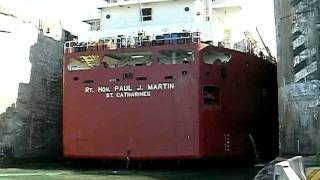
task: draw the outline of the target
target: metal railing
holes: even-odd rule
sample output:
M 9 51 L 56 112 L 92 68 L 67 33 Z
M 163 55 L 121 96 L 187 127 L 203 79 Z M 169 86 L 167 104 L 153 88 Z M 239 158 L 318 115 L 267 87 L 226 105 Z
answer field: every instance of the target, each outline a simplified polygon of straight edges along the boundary
M 105 0 L 105 2 L 109 3 L 107 4 L 122 3 L 130 2 L 139 3 L 143 3 L 152 2 L 156 2 L 156 0 Z
M 96 41 L 81 42 L 75 41 L 69 41 L 65 42 L 64 49 L 64 53 L 82 52 L 87 51 L 108 50 L 108 49 L 131 48 L 137 48 L 146 47 L 159 46 L 173 44 L 184 44 L 199 43 L 201 37 L 199 32 L 192 32 L 194 33 L 186 32 L 181 33 L 177 33 L 165 34 L 153 37 L 140 35 L 141 36 L 129 36 L 127 37 L 123 36 L 103 38 Z

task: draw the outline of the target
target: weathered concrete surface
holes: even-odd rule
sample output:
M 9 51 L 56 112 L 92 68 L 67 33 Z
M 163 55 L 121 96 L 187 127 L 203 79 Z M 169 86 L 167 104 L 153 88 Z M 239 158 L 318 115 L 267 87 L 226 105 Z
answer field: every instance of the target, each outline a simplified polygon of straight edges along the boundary
M 15 104 L 12 104 L 12 106 L 7 108 L 5 113 L 0 114 L 0 140 L 1 138 L 0 145 L 0 165 L 7 161 L 8 157 L 9 159 L 11 155 L 12 156 L 13 151 L 12 147 L 10 143 L 7 143 L 12 141 L 10 134 L 14 134 L 12 133 L 16 130 L 12 128 L 13 126 L 11 119 L 13 119 L 16 113 L 16 111 Z
M 32 46 L 30 50 L 30 61 L 32 65 L 30 80 L 29 84 L 20 83 L 16 106 L 0 116 L 0 145 L 12 148 L 14 157 L 19 158 L 56 158 L 62 155 L 61 125 L 62 109 L 62 76 L 63 50 L 65 35 L 67 33 L 63 33 L 63 38 L 59 41 L 55 40 L 40 33 L 38 37 L 37 43 Z
M 319 153 L 320 147 L 320 72 L 320 57 L 319 53 L 320 49 L 320 0 L 275 0 L 275 9 L 277 36 L 278 64 L 279 107 L 280 145 L 280 154 L 284 155 L 305 154 L 314 154 Z
M 278 103 L 281 107 L 279 113 L 285 116 L 281 118 L 281 127 L 280 125 L 281 133 L 280 137 L 281 143 L 281 152 L 285 154 L 315 154 L 319 151 L 320 141 L 320 84 L 320 80 L 314 80 L 303 83 L 293 83 L 285 86 L 279 89 L 279 97 L 283 100 Z

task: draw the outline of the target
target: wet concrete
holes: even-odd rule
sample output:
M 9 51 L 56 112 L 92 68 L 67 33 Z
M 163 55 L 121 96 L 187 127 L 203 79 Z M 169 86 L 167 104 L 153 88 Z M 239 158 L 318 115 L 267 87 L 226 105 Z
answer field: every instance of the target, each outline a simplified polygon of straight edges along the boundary
M 233 180 L 252 180 L 260 169 L 261 168 L 245 168 L 240 166 L 236 167 L 230 167 L 198 168 L 181 168 L 175 169 L 155 168 L 150 169 L 140 168 L 135 169 L 115 168 L 110 167 L 104 168 L 103 166 L 99 167 L 93 167 L 71 164 L 70 165 L 55 163 L 38 163 L 34 164 L 29 164 L 13 166 L 9 168 L 0 168 L 0 180 L 57 180 L 66 179 L 71 180 L 75 179 L 80 180 L 84 179 L 85 180 L 113 179 L 118 180 L 186 180 Z

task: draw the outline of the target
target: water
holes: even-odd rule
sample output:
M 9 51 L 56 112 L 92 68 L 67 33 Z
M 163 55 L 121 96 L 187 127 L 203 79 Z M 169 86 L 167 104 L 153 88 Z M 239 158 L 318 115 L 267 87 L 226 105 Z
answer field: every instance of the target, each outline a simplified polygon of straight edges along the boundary
M 98 167 L 85 167 L 74 165 L 65 166 L 65 164 L 54 164 L 38 163 L 36 164 L 32 164 L 20 166 L 21 167 L 0 168 L 0 180 L 250 180 L 258 173 L 259 168 L 230 167 L 218 168 L 205 168 L 183 169 L 143 169 L 123 169 L 106 167 L 108 168 Z

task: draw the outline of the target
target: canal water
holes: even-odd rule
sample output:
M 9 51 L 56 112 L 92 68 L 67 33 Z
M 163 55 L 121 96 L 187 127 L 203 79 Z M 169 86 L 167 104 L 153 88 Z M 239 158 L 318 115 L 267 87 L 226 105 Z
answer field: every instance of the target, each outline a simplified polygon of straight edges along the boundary
M 204 168 L 200 167 L 196 168 L 190 168 L 174 169 L 162 167 L 163 168 L 148 168 L 150 169 L 142 168 L 132 169 L 109 167 L 89 166 L 85 166 L 74 164 L 69 165 L 57 163 L 36 163 L 34 164 L 29 164 L 19 165 L 3 168 L 5 167 L 0 168 L 0 180 L 252 180 L 260 169 L 252 167 L 248 168 L 237 165 L 239 167 L 220 167 Z

